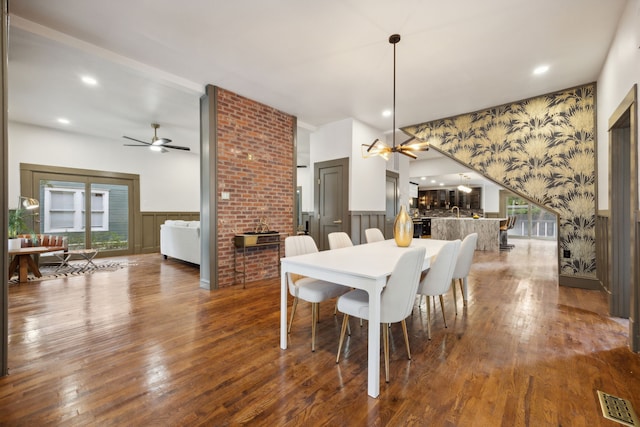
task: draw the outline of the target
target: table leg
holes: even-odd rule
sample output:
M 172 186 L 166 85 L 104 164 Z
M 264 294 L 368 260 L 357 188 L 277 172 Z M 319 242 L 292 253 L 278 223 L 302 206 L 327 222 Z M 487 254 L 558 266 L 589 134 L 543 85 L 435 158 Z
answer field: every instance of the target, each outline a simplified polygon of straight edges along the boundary
M 27 263 L 28 267 L 29 267 L 34 275 L 35 276 L 39 278 L 43 276 L 42 275 L 37 264 L 34 259 L 31 255 L 27 255 L 25 256 Z M 26 277 L 25 280 L 26 282 Z
M 281 349 L 287 349 L 287 298 L 288 294 L 287 283 L 287 279 L 286 277 L 287 273 L 285 268 L 281 268 L 281 302 L 280 325 L 280 345 Z
M 53 254 L 60 260 L 60 264 L 57 267 L 55 271 L 57 273 L 61 268 L 69 266 L 68 262 L 71 256 L 68 252 L 64 252 L 60 254 L 56 252 L 56 253 Z
M 19 257 L 16 255 L 14 255 L 9 266 L 8 273 L 8 279 L 11 279 L 12 276 L 18 266 Z
M 368 345 L 368 395 L 375 398 L 379 396 L 380 381 L 380 313 L 382 285 L 378 285 L 373 289 L 369 290 L 369 318 Z
M 85 253 L 81 253 L 82 259 L 83 257 L 86 262 L 85 263 L 80 270 L 80 271 L 84 271 L 91 265 L 96 266 L 93 262 L 93 258 L 97 255 L 97 251 L 93 252 Z
M 33 274 L 37 277 L 41 277 L 41 274 L 37 265 L 33 259 L 30 254 L 18 254 L 14 256 L 17 258 L 19 283 L 24 283 L 28 281 L 28 271 L 31 270 Z

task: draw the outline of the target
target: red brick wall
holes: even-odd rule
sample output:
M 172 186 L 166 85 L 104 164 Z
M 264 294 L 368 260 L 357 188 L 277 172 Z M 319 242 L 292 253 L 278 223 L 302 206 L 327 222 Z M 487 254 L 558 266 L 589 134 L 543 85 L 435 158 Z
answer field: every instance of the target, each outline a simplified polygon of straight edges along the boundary
M 237 233 L 254 231 L 261 217 L 267 218 L 269 229 L 288 234 L 293 234 L 294 188 L 293 141 L 295 118 L 275 109 L 222 89 L 218 88 L 217 111 L 217 142 L 218 154 L 217 171 L 218 187 L 217 191 L 218 203 L 218 287 L 231 286 L 234 282 L 234 255 L 233 236 Z M 278 262 L 277 247 L 253 248 L 246 256 L 247 283 L 256 280 L 278 277 Z M 229 200 L 221 200 L 222 191 L 230 194 Z M 242 253 L 238 252 L 238 263 L 242 262 Z M 284 246 L 280 252 L 284 257 Z

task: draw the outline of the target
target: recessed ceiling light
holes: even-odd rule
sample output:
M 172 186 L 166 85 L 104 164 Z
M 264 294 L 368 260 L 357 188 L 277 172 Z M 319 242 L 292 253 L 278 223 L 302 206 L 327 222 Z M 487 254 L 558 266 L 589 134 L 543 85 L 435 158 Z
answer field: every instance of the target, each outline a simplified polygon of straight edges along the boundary
M 431 183 L 436 183 L 436 180 L 431 180 Z
M 542 65 L 537 67 L 536 67 L 533 72 L 536 75 L 540 75 L 545 73 L 549 70 L 549 66 L 547 65 Z
M 70 124 L 70 120 L 69 120 L 65 118 L 58 118 L 57 121 L 58 123 L 68 125 L 66 124 Z
M 82 82 L 86 84 L 86 85 L 93 86 L 97 85 L 97 80 L 93 77 L 85 75 L 81 77 Z
M 438 185 L 443 186 L 444 186 L 444 183 L 442 182 Z
M 385 110 L 382 112 L 382 116 L 385 117 L 390 117 L 392 115 L 392 111 L 390 110 Z
M 422 176 L 424 177 L 421 177 L 421 180 L 426 180 L 426 177 Z

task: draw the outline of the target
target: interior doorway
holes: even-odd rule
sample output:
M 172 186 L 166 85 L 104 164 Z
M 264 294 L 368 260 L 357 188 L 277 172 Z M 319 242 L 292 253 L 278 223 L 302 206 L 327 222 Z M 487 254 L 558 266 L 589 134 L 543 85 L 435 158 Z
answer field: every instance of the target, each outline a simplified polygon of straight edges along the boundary
M 319 250 L 329 249 L 328 238 L 328 233 L 344 231 L 350 234 L 350 224 L 348 208 L 348 177 L 349 175 L 348 162 L 347 158 L 315 163 L 314 166 L 314 180 L 317 186 L 314 195 L 314 209 L 318 214 L 317 222 L 318 226 L 316 229 L 318 234 L 314 237 L 317 243 Z
M 609 119 L 609 207 L 610 213 L 608 250 L 610 257 L 608 265 L 609 290 L 609 301 L 610 315 L 629 319 L 629 346 L 634 351 L 640 351 L 640 273 L 637 268 L 640 263 L 640 251 L 638 247 L 638 176 L 637 165 L 638 147 L 637 136 L 638 132 L 637 121 L 637 86 L 635 84 Z
M 393 230 L 394 222 L 399 210 L 399 193 L 398 186 L 399 174 L 391 171 L 386 171 L 385 197 L 386 201 L 385 228 L 383 231 L 386 239 L 393 238 Z

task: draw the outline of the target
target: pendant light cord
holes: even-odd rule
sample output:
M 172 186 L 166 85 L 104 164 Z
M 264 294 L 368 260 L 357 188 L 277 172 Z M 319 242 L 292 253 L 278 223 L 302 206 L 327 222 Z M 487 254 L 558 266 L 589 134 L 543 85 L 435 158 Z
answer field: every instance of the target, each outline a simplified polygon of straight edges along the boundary
M 392 133 L 393 149 L 395 152 L 395 141 L 396 119 L 396 45 L 400 40 L 401 38 L 399 34 L 394 34 L 389 37 L 389 42 L 394 45 L 393 52 L 394 50 L 393 57 L 393 117 L 393 126 Z

